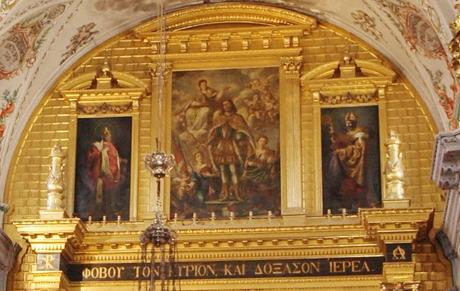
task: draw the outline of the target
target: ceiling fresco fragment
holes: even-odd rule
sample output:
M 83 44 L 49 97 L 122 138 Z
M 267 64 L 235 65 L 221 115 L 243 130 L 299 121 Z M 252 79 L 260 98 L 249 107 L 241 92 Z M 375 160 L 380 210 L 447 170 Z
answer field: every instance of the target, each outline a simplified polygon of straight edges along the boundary
M 131 1 L 125 0 L 97 0 L 93 1 L 77 0 L 0 0 L 0 97 L 0 109 L 3 115 L 0 120 L 0 162 L 2 166 L 0 170 L 0 189 L 4 189 L 8 166 L 24 127 L 36 106 L 61 75 L 74 65 L 76 61 L 93 48 L 100 45 L 112 37 L 154 17 L 156 13 L 154 0 Z M 348 0 L 344 1 L 328 0 L 269 0 L 265 1 L 245 1 L 250 2 L 279 6 L 316 17 L 320 23 L 330 23 L 369 43 L 383 56 L 390 60 L 418 91 L 436 123 L 439 130 L 449 130 L 457 127 L 458 121 L 453 112 L 457 93 L 457 83 L 448 65 L 450 57 L 446 50 L 447 44 L 452 36 L 448 26 L 460 9 L 460 3 L 456 1 L 404 0 Z M 167 2 L 166 10 L 171 11 L 195 5 L 204 4 L 210 5 L 227 1 L 215 0 L 195 1 L 173 0 Z

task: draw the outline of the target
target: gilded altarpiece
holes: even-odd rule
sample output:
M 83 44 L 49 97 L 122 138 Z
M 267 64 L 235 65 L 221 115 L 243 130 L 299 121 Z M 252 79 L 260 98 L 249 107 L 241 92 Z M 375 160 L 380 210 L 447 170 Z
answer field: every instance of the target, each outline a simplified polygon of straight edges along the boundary
M 139 100 L 147 94 L 146 84 L 132 76 L 119 72 L 112 72 L 106 62 L 100 71 L 83 75 L 67 83 L 60 88 L 61 95 L 69 102 L 72 110 L 70 135 L 71 139 L 68 169 L 68 193 L 66 207 L 67 213 L 85 220 L 127 220 L 135 218 L 137 214 L 137 150 L 132 150 L 137 148 L 139 120 Z
M 142 263 L 138 236 L 152 221 L 154 183 L 142 165 L 143 156 L 156 149 L 155 138 L 160 137 L 164 148 L 175 154 L 184 171 L 209 170 L 218 186 L 206 188 L 206 199 L 228 203 L 249 201 L 250 192 L 222 191 L 223 178 L 218 173 L 222 168 L 232 182 L 232 166 L 211 165 L 220 159 L 213 133 L 213 121 L 226 111 L 241 115 L 247 125 L 238 126 L 230 146 L 241 148 L 252 136 L 255 150 L 260 136 L 274 155 L 274 168 L 279 167 L 275 197 L 267 197 L 270 201 L 259 201 L 257 209 L 231 207 L 224 211 L 196 206 L 187 213 L 176 206 L 180 186 L 193 186 L 191 177 L 181 177 L 180 169 L 165 181 L 161 197 L 170 225 L 178 234 L 178 271 L 182 290 L 332 290 L 376 290 L 397 285 L 417 288 L 424 281 L 422 271 L 437 263 L 438 270 L 442 267 L 427 237 L 433 223 L 433 210 L 422 203 L 412 208 L 386 200 L 383 171 L 387 126 L 396 127 L 388 107 L 395 100 L 408 98 L 410 92 L 381 61 L 359 42 L 345 37 L 334 28 L 318 24 L 315 19 L 290 11 L 269 6 L 238 3 L 220 3 L 174 12 L 168 15 L 168 39 L 166 61 L 164 96 L 158 96 L 158 52 L 160 39 L 155 22 L 148 22 L 96 49 L 55 88 L 61 99 L 48 97 L 68 112 L 68 144 L 66 213 L 72 214 L 75 208 L 78 141 L 78 120 L 131 119 L 131 135 L 129 221 L 108 216 L 104 219 L 67 218 L 49 221 L 32 217 L 10 216 L 11 228 L 22 236 L 30 247 L 22 268 L 12 280 L 16 290 L 108 290 L 137 290 L 150 275 Z M 374 199 L 384 205 L 367 203 L 357 210 L 340 205 L 330 206 L 324 199 L 322 150 L 326 147 L 321 137 L 322 120 L 337 113 L 337 120 L 343 119 L 349 110 L 364 114 L 368 108 L 373 119 L 373 135 L 379 137 L 373 167 L 380 179 L 380 195 Z M 190 147 L 180 143 L 181 152 L 177 152 L 176 138 L 192 131 L 200 142 Z M 199 92 L 222 98 L 220 103 L 200 102 Z M 274 98 L 262 99 L 264 81 Z M 245 163 L 238 161 L 237 177 L 242 179 Z M 447 279 L 439 279 L 436 283 L 439 291 L 448 285 Z M 360 54 L 350 55 L 345 48 L 352 46 L 360 50 Z M 445 274 L 441 271 L 432 270 L 433 278 Z M 248 98 L 236 99 L 243 91 L 248 93 Z M 200 121 L 210 127 L 201 133 Z M 429 124 L 424 114 L 422 121 Z M 328 49 L 319 49 L 325 43 Z M 429 257 L 434 261 L 422 261 Z

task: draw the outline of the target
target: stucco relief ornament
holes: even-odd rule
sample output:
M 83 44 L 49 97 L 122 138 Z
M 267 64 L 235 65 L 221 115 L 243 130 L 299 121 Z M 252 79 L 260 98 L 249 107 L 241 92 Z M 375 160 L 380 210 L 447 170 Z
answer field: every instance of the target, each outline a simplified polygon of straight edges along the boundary
M 443 73 L 439 70 L 432 72 L 427 68 L 425 69 L 430 76 L 432 81 L 433 88 L 435 92 L 438 97 L 438 101 L 445 113 L 449 121 L 450 128 L 453 129 L 457 128 L 458 122 L 454 115 L 454 110 L 455 96 L 458 90 L 458 88 L 453 77 L 453 83 L 449 86 L 450 92 L 448 92 L 447 86 L 443 82 L 444 77 Z
M 447 57 L 446 53 L 435 29 L 430 20 L 426 18 L 425 14 L 421 11 L 416 6 L 409 2 L 404 0 L 395 1 L 389 0 L 375 0 L 381 9 L 387 13 L 387 14 L 397 27 L 406 41 L 411 50 L 417 51 L 428 58 L 439 59 L 446 59 Z
M 47 34 L 50 30 L 54 23 L 54 20 L 60 16 L 64 11 L 66 6 L 62 4 L 57 4 L 31 16 L 24 21 L 16 24 L 6 33 L 6 37 L 0 40 L 0 79 L 10 79 L 20 72 L 24 67 L 31 67 L 35 62 L 38 51 L 45 39 Z
M 93 21 L 90 23 L 86 24 L 79 27 L 77 33 L 71 38 L 70 43 L 66 46 L 66 50 L 67 51 L 62 54 L 63 59 L 59 63 L 62 64 L 70 57 L 78 51 L 78 49 L 79 49 L 85 45 L 90 41 L 94 39 L 94 35 L 98 33 L 98 31 L 94 29 L 96 25 Z
M 375 40 L 380 40 L 383 36 L 381 32 L 377 30 L 374 17 L 372 17 L 363 11 L 362 10 L 358 10 L 351 13 L 351 15 L 354 19 L 354 23 L 359 25 L 363 31 L 372 35 Z
M 0 142 L 4 134 L 6 127 L 5 129 L 6 118 L 14 111 L 17 94 L 17 90 L 16 90 L 12 92 L 8 90 L 5 90 L 0 98 Z

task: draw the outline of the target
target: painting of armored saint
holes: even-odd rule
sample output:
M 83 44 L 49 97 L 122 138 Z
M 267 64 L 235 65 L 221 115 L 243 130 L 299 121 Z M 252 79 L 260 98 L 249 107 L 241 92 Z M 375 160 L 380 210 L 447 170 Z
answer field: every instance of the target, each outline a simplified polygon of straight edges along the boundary
M 177 214 L 179 218 L 191 218 L 195 212 L 198 217 L 208 217 L 213 213 L 217 217 L 226 217 L 232 214 L 236 217 L 247 216 L 251 210 L 254 215 L 266 215 L 270 210 L 275 216 L 280 214 L 280 197 L 279 108 L 279 79 L 278 68 L 253 68 L 251 69 L 235 69 L 177 72 L 173 72 L 172 113 L 172 147 L 177 163 L 171 178 L 171 215 Z
M 74 214 L 86 221 L 90 215 L 93 220 L 102 220 L 103 216 L 108 220 L 116 220 L 119 215 L 124 220 L 129 220 L 130 188 L 131 146 L 131 117 L 112 117 L 108 118 L 79 118 L 77 125 L 76 172 Z
M 381 201 L 379 139 L 379 133 L 378 110 L 377 106 L 361 106 L 359 107 L 335 108 L 322 108 L 321 113 L 322 155 L 323 201 L 323 210 L 325 214 L 329 208 L 334 213 L 338 213 L 345 209 L 350 213 L 356 213 L 359 208 L 378 207 Z

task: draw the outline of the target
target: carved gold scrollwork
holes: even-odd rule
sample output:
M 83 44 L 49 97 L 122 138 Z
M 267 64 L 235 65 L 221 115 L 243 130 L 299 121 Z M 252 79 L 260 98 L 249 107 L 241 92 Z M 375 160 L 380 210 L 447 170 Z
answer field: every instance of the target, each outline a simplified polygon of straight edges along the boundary
M 348 92 L 345 94 L 332 95 L 328 95 L 320 94 L 319 101 L 321 105 L 330 104 L 328 105 L 345 104 L 363 103 L 376 102 L 379 100 L 378 95 L 378 90 L 368 93 L 367 92 L 360 94 L 355 93 L 355 94 Z
M 123 113 L 130 112 L 133 108 L 132 103 L 130 103 L 123 105 L 114 105 L 106 103 L 103 103 L 99 105 L 78 105 L 78 111 L 81 113 L 87 114 L 108 113 Z

